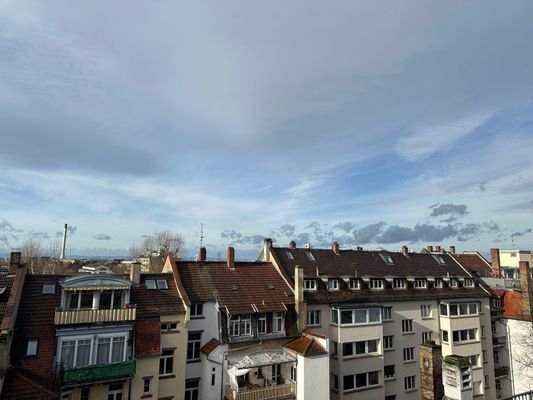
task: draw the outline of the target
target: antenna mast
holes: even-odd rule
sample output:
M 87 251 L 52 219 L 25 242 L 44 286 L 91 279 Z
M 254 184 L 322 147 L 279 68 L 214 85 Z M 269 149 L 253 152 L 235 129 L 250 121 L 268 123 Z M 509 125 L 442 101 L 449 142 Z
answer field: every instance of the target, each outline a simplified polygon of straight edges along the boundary
M 203 246 L 204 233 L 203 232 L 203 225 L 205 224 L 201 223 L 200 238 L 200 248 L 204 247 Z

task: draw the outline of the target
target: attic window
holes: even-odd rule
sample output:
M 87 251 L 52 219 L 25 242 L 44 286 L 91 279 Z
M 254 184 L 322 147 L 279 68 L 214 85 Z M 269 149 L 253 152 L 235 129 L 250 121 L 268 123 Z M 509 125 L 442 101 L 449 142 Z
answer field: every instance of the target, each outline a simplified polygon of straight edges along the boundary
M 0 287 L 0 295 L 4 293 L 6 289 L 6 287 Z
M 337 290 L 339 289 L 338 280 L 336 279 L 329 279 L 328 282 L 328 289 L 331 290 Z
M 290 251 L 286 251 L 287 258 L 290 260 L 294 260 L 294 257 Z
M 157 280 L 157 287 L 160 289 L 168 289 L 168 285 L 166 280 Z
M 237 291 L 239 288 L 239 286 L 234 284 L 234 285 L 231 286 L 231 288 L 233 291 Z
M 467 287 L 473 287 L 475 286 L 474 281 L 474 279 L 468 278 L 466 278 L 465 281 L 464 286 Z
M 316 281 L 313 279 L 304 279 L 304 290 L 316 290 Z
M 446 265 L 446 261 L 444 259 L 441 255 L 433 255 L 433 258 L 441 265 Z
M 153 280 L 146 280 L 145 283 L 146 289 L 151 290 L 157 289 L 155 280 L 151 279 Z
M 385 253 L 380 253 L 381 258 L 385 261 L 384 262 L 390 265 L 394 265 L 394 262 L 392 258 L 389 254 Z
M 36 340 L 29 340 L 27 344 L 27 349 L 26 356 L 36 356 L 37 354 L 37 349 L 38 341 Z
M 315 257 L 313 255 L 310 251 L 306 251 L 306 255 L 310 261 L 316 261 Z
M 357 279 L 351 278 L 350 281 L 350 289 L 353 290 L 357 290 L 361 289 L 361 282 Z
M 51 284 L 44 284 L 42 290 L 42 294 L 55 294 L 55 285 Z
M 273 290 L 275 288 L 274 285 L 270 284 L 268 284 L 267 287 L 269 290 Z

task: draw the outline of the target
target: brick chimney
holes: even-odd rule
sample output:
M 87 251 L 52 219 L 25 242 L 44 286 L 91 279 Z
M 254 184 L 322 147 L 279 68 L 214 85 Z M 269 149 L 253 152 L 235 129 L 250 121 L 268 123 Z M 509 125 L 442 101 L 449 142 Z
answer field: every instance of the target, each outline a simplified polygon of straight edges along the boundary
M 522 304 L 523 314 L 531 316 L 533 312 L 533 294 L 532 292 L 533 288 L 531 272 L 529 262 L 525 261 L 520 261 L 519 266 L 520 284 L 522 292 L 522 298 L 523 306 Z
M 428 245 L 427 247 L 427 251 L 429 252 L 433 252 L 433 246 L 432 245 Z
M 494 277 L 501 277 L 500 266 L 500 258 L 499 249 L 497 248 L 491 248 L 490 250 L 491 256 L 492 272 Z
M 404 256 L 407 257 L 408 257 L 409 253 L 409 250 L 407 246 L 405 245 L 403 245 L 401 250 Z
M 420 377 L 421 399 L 424 400 L 441 400 L 444 395 L 444 389 L 442 379 L 442 353 L 441 346 L 432 341 L 419 345 Z
M 295 268 L 294 278 L 295 286 L 295 305 L 297 316 L 297 326 L 300 333 L 306 328 L 307 308 L 306 303 L 304 300 L 304 276 L 303 269 L 296 265 Z
M 130 271 L 130 279 L 134 284 L 139 285 L 140 281 L 141 265 L 139 262 L 135 262 L 131 264 Z
M 228 247 L 227 254 L 227 264 L 228 268 L 233 269 L 235 268 L 235 251 L 233 247 Z
M 449 253 L 454 254 L 456 253 L 456 249 L 455 246 L 450 246 L 449 249 Z
M 21 266 L 21 252 L 19 251 L 12 251 L 10 255 L 10 269 L 15 269 Z
M 290 241 L 289 245 L 289 249 L 296 249 L 296 243 L 293 239 L 293 241 Z
M 263 261 L 268 262 L 270 261 L 270 251 L 272 247 L 272 239 L 270 238 L 265 238 L 263 242 Z
M 441 252 L 441 246 L 439 245 L 437 245 L 435 249 L 436 252 Z
M 201 247 L 199 251 L 198 261 L 202 262 L 206 261 L 206 247 Z
M 340 253 L 339 248 L 339 243 L 335 241 L 335 242 L 332 243 L 332 251 L 337 255 L 341 254 Z

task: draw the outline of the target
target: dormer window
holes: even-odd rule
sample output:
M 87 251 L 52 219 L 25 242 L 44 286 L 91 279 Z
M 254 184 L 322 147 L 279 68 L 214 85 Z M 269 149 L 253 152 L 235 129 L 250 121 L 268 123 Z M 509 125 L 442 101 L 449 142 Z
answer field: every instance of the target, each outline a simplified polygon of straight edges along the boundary
M 446 265 L 446 261 L 445 260 L 442 256 L 442 255 L 435 254 L 431 256 L 440 264 L 438 265 Z
M 466 287 L 473 288 L 475 286 L 474 279 L 470 278 L 466 278 L 464 282 L 464 286 Z
M 393 259 L 392 258 L 389 254 L 385 253 L 379 253 L 380 257 L 384 260 L 383 261 L 389 265 L 393 265 L 394 263 Z
M 316 290 L 316 280 L 314 279 L 304 279 L 304 290 Z
M 459 284 L 458 286 L 458 280 L 455 278 L 450 278 L 449 282 L 449 286 L 453 288 L 458 288 Z
M 164 289 L 168 289 L 168 284 L 166 280 L 161 280 L 147 279 L 145 282 L 146 289 L 149 290 Z
M 328 282 L 328 289 L 331 290 L 338 290 L 339 288 L 339 284 L 337 279 L 329 279 Z
M 369 284 L 370 289 L 373 289 L 378 290 L 383 289 L 383 280 L 381 279 L 370 279 Z
M 434 287 L 437 288 L 443 288 L 443 280 L 440 278 L 436 278 L 434 281 Z
M 413 284 L 414 288 L 421 289 L 423 289 L 427 287 L 427 280 L 425 279 L 415 279 Z
M 402 278 L 394 278 L 393 281 L 393 288 L 396 289 L 405 289 L 406 287 L 406 279 Z
M 353 278 L 351 278 L 349 282 L 350 288 L 350 290 L 360 290 L 361 288 L 361 284 L 360 280 Z

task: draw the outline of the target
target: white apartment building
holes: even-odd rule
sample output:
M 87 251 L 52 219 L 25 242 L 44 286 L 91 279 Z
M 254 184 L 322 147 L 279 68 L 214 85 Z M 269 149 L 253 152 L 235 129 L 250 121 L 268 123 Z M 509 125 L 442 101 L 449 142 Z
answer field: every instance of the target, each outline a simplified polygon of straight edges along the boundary
M 295 289 L 297 311 L 307 317 L 301 324 L 330 338 L 330 399 L 365 399 L 408 400 L 421 399 L 419 347 L 421 343 L 433 341 L 442 346 L 442 356 L 452 355 L 468 357 L 472 369 L 472 390 L 477 399 L 496 399 L 491 329 L 490 294 L 451 256 L 443 252 L 410 253 L 405 246 L 401 252 L 351 250 L 340 250 L 337 242 L 329 249 L 297 248 L 293 241 L 287 248 L 273 247 L 271 241 L 267 239 L 259 259 L 272 262 L 281 274 Z

